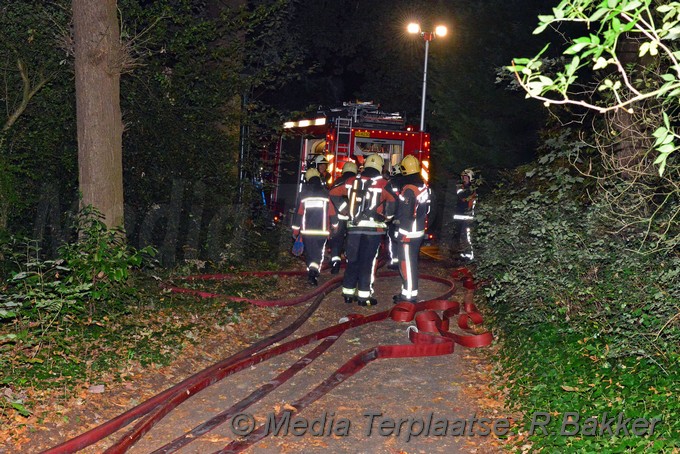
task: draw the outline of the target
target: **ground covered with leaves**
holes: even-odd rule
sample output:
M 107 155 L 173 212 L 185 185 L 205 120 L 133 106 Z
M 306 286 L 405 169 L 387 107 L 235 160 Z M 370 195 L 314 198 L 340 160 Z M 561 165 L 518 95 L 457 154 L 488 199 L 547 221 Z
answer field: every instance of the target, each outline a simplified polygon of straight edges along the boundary
M 156 373 L 173 364 L 178 381 L 194 369 L 176 365 L 177 358 L 185 358 L 195 362 L 213 362 L 219 359 L 215 354 L 221 352 L 214 343 L 224 343 L 228 349 L 242 349 L 242 339 L 258 335 L 252 320 L 277 316 L 281 309 L 265 309 L 243 304 L 169 293 L 163 290 L 158 277 L 151 274 L 136 275 L 139 300 L 122 314 L 82 319 L 71 315 L 56 321 L 47 329 L 39 323 L 19 318 L 2 326 L 2 334 L 14 333 L 18 336 L 0 346 L 0 389 L 2 393 L 0 440 L 9 448 L 20 445 L 35 435 L 35 431 L 47 424 L 68 422 L 69 407 L 94 404 L 93 411 L 103 402 L 97 397 L 113 388 L 143 393 L 135 385 L 141 374 Z M 265 278 L 238 277 L 227 282 L 213 283 L 210 291 L 240 296 L 276 299 L 299 295 L 304 284 L 298 277 L 276 277 Z M 148 392 L 159 392 L 151 386 Z
M 67 358 L 73 358 L 74 372 L 70 375 L 59 373 L 63 363 L 52 362 L 52 371 L 61 375 L 44 381 L 30 371 L 39 369 L 33 364 L 21 369 L 21 341 L 12 346 L 15 378 L 22 373 L 27 385 L 4 387 L 22 395 L 22 404 L 28 415 L 5 410 L 1 437 L 7 452 L 35 451 L 53 446 L 98 425 L 202 369 L 242 349 L 262 336 L 268 329 L 287 324 L 300 308 L 266 308 L 166 293 L 152 277 L 141 287 L 145 300 L 126 315 L 99 321 L 87 321 L 70 329 L 79 333 L 70 335 Z M 454 358 L 444 357 L 436 360 L 442 379 L 421 382 L 417 392 L 410 393 L 418 404 L 411 411 L 418 413 L 441 407 L 440 414 L 449 415 L 459 412 L 467 417 L 471 411 L 493 418 L 512 417 L 503 407 L 502 393 L 490 388 L 492 368 L 487 351 L 459 348 Z M 403 380 L 417 372 L 426 373 L 417 361 L 412 364 L 381 362 L 369 367 L 364 375 L 353 378 L 348 387 L 356 396 L 341 392 L 320 402 L 322 409 L 335 409 L 335 399 L 342 397 L 337 411 L 348 414 L 355 408 L 359 411 L 368 405 L 361 393 L 366 392 L 391 414 L 402 415 L 404 400 L 388 398 L 392 394 L 370 392 L 383 384 L 389 384 L 401 396 Z M 303 276 L 262 278 L 242 277 L 225 281 L 191 282 L 174 279 L 175 283 L 214 292 L 268 299 L 289 298 L 310 291 Z M 507 440 L 492 438 L 482 440 L 477 437 L 458 437 L 449 441 L 426 439 L 420 441 L 440 450 L 454 442 L 467 452 L 499 452 Z M 310 449 L 323 449 L 323 444 L 333 442 L 311 438 L 303 440 L 271 440 L 261 445 L 282 452 L 291 452 L 303 445 Z M 337 321 L 336 311 L 348 311 L 338 295 L 330 295 L 323 306 L 334 315 L 327 317 L 319 314 L 312 318 L 312 330 Z M 389 305 L 389 296 L 398 282 L 382 283 L 381 303 Z M 34 357 L 46 359 L 60 347 L 54 342 L 45 345 Z M 368 328 L 365 333 L 376 342 L 385 342 L 378 330 Z M 371 442 L 397 446 L 402 440 L 374 438 Z M 368 313 L 388 309 L 390 305 L 376 308 L 348 308 Z M 353 348 L 363 348 L 355 334 L 347 339 Z M 395 339 L 403 339 L 403 326 L 396 332 L 385 326 Z M 207 442 L 217 443 L 225 441 L 216 435 Z M 341 361 L 348 353 L 341 348 L 337 359 Z M 460 395 L 461 401 L 447 398 L 450 393 Z M 431 387 L 445 397 L 423 391 Z M 91 329 L 100 334 L 96 338 L 87 334 Z M 445 266 L 438 272 L 444 277 L 448 272 Z M 34 363 L 46 368 L 47 361 Z M 318 374 L 311 370 L 312 377 L 318 379 Z M 432 291 L 442 290 L 434 284 Z M 165 282 L 174 282 L 171 276 Z M 354 443 L 348 439 L 339 442 Z M 359 412 L 355 419 L 362 420 Z

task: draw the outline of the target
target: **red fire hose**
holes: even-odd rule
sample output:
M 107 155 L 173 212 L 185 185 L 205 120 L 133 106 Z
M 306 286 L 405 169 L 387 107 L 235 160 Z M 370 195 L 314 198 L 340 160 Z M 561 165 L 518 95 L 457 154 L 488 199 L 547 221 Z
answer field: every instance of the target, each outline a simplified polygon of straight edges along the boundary
M 444 300 L 454 294 L 455 286 L 451 280 L 423 274 L 419 278 L 449 285 L 449 290 L 434 299 L 415 304 L 399 303 L 389 310 L 366 317 L 354 315 L 347 321 L 265 350 L 269 346 L 290 335 L 302 325 L 318 307 L 326 294 L 340 285 L 341 277 L 333 278 L 311 293 L 289 300 L 255 300 L 211 293 L 179 287 L 168 287 L 172 292 L 193 294 L 200 297 L 244 301 L 261 306 L 287 306 L 298 304 L 316 296 L 310 307 L 285 329 L 198 373 L 117 417 L 79 436 L 46 451 L 44 453 L 70 453 L 84 448 L 114 433 L 134 420 L 144 416 L 133 428 L 108 449 L 107 453 L 124 453 L 169 412 L 190 397 L 227 376 L 271 358 L 319 340 L 324 341 L 274 380 L 223 412 L 155 451 L 159 453 L 173 452 L 247 408 L 293 376 L 327 349 L 348 329 L 391 318 L 397 321 L 410 321 L 415 318 L 417 329 L 409 331 L 410 345 L 381 345 L 360 353 L 352 358 L 316 388 L 293 404 L 297 413 L 375 359 L 443 355 L 453 353 L 455 342 L 468 347 L 488 346 L 493 340 L 491 332 L 463 335 L 449 332 L 449 317 L 458 316 L 458 325 L 462 330 L 471 331 L 470 322 L 479 325 L 483 320 L 472 302 L 472 294 L 476 285 L 467 269 L 457 269 L 451 275 L 456 279 L 462 279 L 466 292 L 464 302 L 465 314 L 460 314 L 461 303 Z M 232 442 L 220 452 L 239 452 L 266 436 L 262 427 L 243 439 Z M 188 280 L 212 280 L 233 278 L 233 274 L 189 276 Z M 304 272 L 262 272 L 246 273 L 255 276 L 278 275 L 300 275 Z M 379 273 L 380 277 L 397 276 L 396 272 Z M 441 319 L 437 314 L 436 310 L 443 311 Z

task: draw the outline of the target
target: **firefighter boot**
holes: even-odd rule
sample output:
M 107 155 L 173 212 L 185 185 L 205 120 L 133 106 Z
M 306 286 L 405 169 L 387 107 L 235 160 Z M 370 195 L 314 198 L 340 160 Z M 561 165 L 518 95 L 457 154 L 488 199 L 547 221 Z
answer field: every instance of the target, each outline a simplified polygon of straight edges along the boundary
M 339 273 L 340 269 L 341 262 L 339 261 L 333 261 L 331 267 L 331 274 L 333 274 L 334 275 Z
M 344 301 L 347 304 L 351 304 L 355 301 L 355 297 L 352 295 L 343 295 Z
M 317 286 L 318 284 L 318 277 L 319 273 L 318 271 L 314 269 L 310 269 L 308 273 L 308 283 L 313 286 Z
M 370 297 L 366 299 L 358 298 L 357 304 L 364 307 L 369 306 L 374 306 L 378 304 L 378 300 L 372 297 Z
M 393 298 L 393 303 L 396 304 L 402 302 L 416 303 L 418 299 L 414 298 L 408 298 L 400 294 L 395 294 L 397 295 L 393 295 L 392 300 Z

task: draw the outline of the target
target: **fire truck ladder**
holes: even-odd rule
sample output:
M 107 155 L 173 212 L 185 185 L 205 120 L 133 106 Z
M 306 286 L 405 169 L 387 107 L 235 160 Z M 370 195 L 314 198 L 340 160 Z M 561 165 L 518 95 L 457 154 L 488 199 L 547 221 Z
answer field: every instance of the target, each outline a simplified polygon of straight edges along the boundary
M 349 156 L 352 124 L 352 119 L 349 118 L 340 117 L 336 119 L 336 131 L 337 139 L 335 142 L 334 152 L 335 158 L 336 163 L 338 156 L 345 157 Z

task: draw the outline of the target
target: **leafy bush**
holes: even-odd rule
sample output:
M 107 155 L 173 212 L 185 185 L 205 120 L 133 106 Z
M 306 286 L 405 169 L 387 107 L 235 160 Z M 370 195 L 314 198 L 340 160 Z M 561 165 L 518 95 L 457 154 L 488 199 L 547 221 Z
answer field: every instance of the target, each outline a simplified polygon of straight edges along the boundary
M 583 145 L 560 136 L 547 141 L 540 160 L 507 177 L 509 181 L 479 206 L 478 230 L 479 276 L 490 281 L 485 293 L 502 343 L 500 361 L 511 403 L 524 411 L 528 418 L 536 411 L 564 413 L 570 411 L 591 415 L 623 412 L 629 417 L 661 418 L 663 423 L 653 437 L 591 437 L 533 436 L 534 445 L 553 451 L 586 452 L 618 452 L 629 449 L 657 451 L 676 446 L 680 412 L 666 404 L 680 380 L 677 368 L 680 340 L 680 257 L 677 252 L 660 250 L 653 254 L 635 253 L 645 233 L 629 230 L 622 234 L 612 234 L 606 220 L 607 208 L 597 203 L 597 194 L 587 194 L 592 188 L 570 163 Z
M 47 330 L 60 318 L 67 314 L 82 313 L 86 301 L 91 297 L 91 283 L 72 284 L 67 277 L 71 271 L 64 263 L 63 259 L 53 260 L 44 260 L 40 258 L 40 251 L 36 244 L 27 240 L 11 238 L 3 243 L 4 270 L 11 274 L 4 284 L 4 291 L 0 296 L 0 322 L 18 317 L 37 322 L 43 332 Z M 15 333 L 0 334 L 0 344 L 14 341 L 20 336 Z
M 77 214 L 76 229 L 77 238 L 75 242 L 66 244 L 59 249 L 59 254 L 71 271 L 65 281 L 75 287 L 86 285 L 90 288 L 89 310 L 91 316 L 98 310 L 124 309 L 124 304 L 137 290 L 129 283 L 130 269 L 141 266 L 144 257 L 155 255 L 154 248 L 148 247 L 138 250 L 126 245 L 124 231 L 117 229 L 108 229 L 102 221 L 102 214 L 92 207 L 86 207 Z

